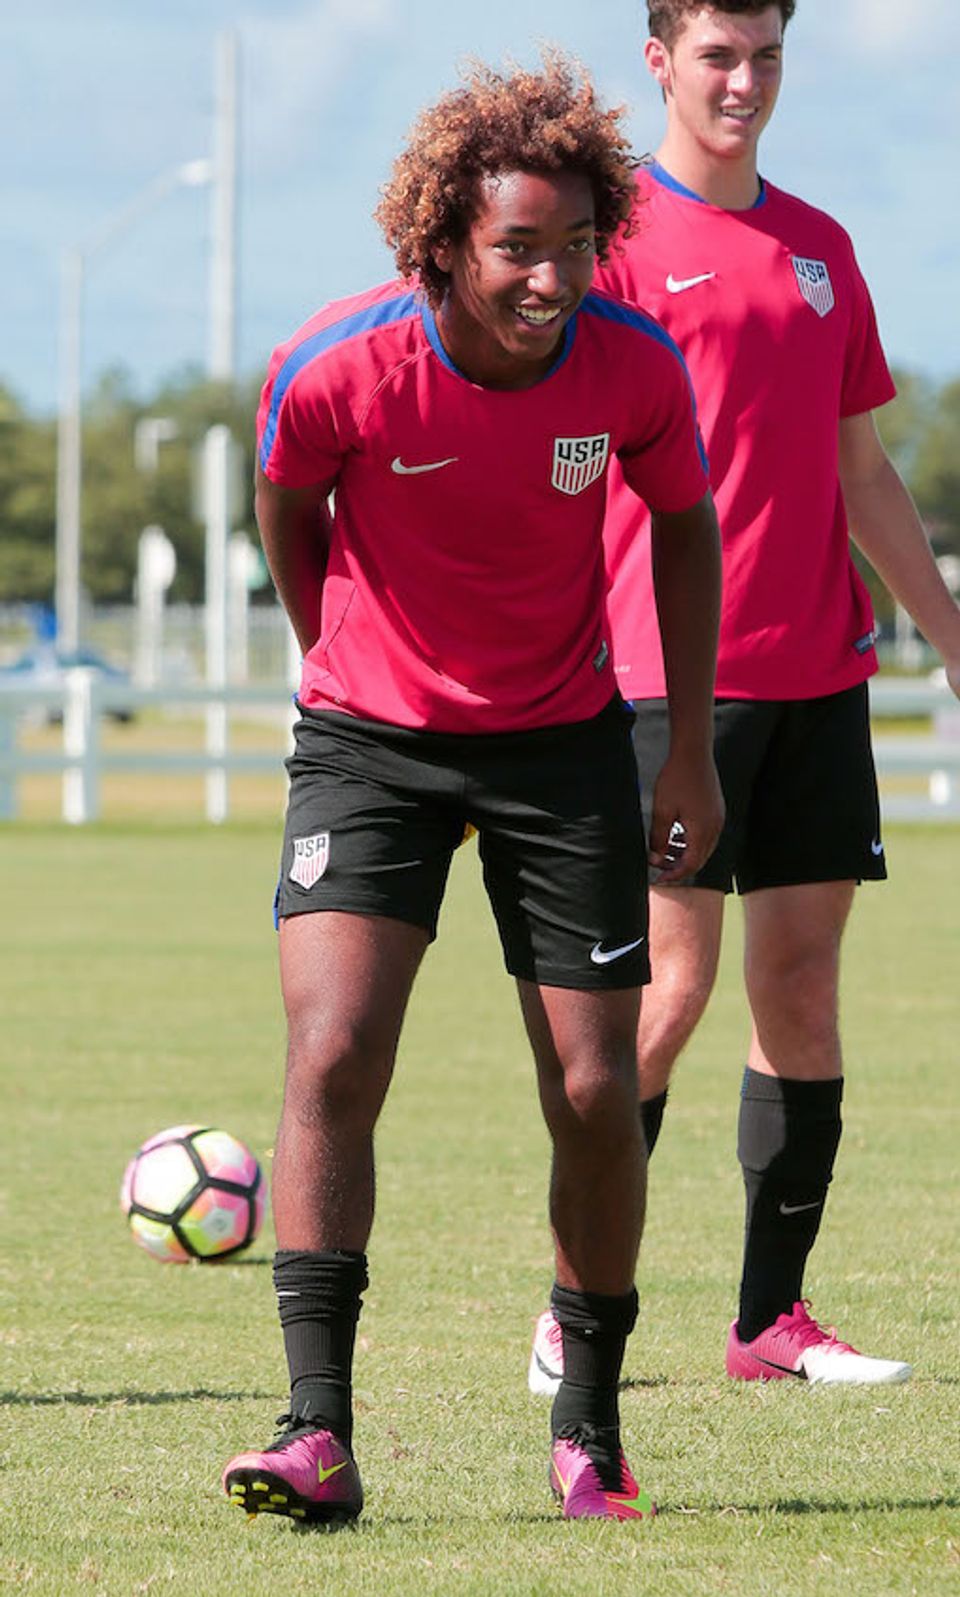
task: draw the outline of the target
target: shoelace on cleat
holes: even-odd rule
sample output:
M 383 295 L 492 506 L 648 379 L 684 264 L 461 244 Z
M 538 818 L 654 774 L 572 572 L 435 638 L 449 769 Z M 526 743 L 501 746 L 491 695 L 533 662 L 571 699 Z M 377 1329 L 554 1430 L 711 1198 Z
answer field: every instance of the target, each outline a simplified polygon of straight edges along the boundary
M 793 1313 L 785 1323 L 775 1328 L 773 1332 L 775 1336 L 789 1336 L 794 1342 L 799 1344 L 800 1351 L 816 1346 L 857 1355 L 857 1350 L 850 1345 L 840 1340 L 835 1327 L 825 1329 L 816 1322 L 809 1313 L 810 1301 L 804 1300 L 795 1306 Z
M 556 1440 L 568 1440 L 584 1450 L 597 1472 L 603 1490 L 620 1493 L 624 1488 L 623 1457 L 620 1445 L 620 1436 L 618 1427 L 600 1427 L 584 1422 L 564 1426 L 557 1434 Z

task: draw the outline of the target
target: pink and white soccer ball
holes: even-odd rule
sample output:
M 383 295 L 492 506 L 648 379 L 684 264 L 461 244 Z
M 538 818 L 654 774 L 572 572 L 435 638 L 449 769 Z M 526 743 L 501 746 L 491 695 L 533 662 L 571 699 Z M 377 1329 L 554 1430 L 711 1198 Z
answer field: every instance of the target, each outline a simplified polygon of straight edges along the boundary
M 181 1125 L 163 1130 L 145 1141 L 126 1168 L 121 1186 L 120 1201 L 134 1240 L 152 1256 L 164 1262 L 221 1259 L 250 1246 L 260 1230 L 266 1210 L 266 1187 L 259 1161 L 243 1143 L 224 1130 L 201 1125 Z

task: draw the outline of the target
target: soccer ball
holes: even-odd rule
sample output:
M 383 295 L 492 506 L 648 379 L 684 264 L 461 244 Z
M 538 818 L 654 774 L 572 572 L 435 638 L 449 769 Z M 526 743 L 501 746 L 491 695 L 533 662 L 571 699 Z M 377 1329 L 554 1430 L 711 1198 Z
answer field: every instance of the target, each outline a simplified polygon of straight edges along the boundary
M 144 1143 L 126 1167 L 119 1199 L 135 1242 L 162 1262 L 222 1259 L 251 1245 L 261 1226 L 266 1208 L 266 1189 L 258 1160 L 242 1142 L 223 1130 L 199 1125 L 179 1125 L 159 1132 Z

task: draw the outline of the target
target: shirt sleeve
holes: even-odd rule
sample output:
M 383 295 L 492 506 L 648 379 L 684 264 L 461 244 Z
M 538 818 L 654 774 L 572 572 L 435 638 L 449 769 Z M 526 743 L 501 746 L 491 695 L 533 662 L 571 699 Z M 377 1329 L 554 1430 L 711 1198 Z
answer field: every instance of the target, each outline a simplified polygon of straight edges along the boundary
M 707 492 L 709 485 L 707 457 L 699 431 L 694 392 L 684 359 L 674 341 L 659 326 L 657 339 L 649 338 L 643 367 L 637 371 L 636 392 L 642 404 L 635 435 L 617 451 L 625 480 L 631 489 L 643 499 L 651 511 L 678 512 L 692 508 Z
M 875 312 L 868 289 L 848 240 L 850 260 L 851 313 L 840 400 L 840 416 L 845 417 L 861 414 L 889 402 L 897 394 L 880 341 Z
M 333 362 L 319 358 L 307 363 L 298 359 L 299 350 L 286 345 L 275 350 L 261 396 L 257 420 L 258 457 L 264 474 L 279 486 L 294 488 L 333 484 L 340 470 L 345 451 L 342 418 L 338 417 Z

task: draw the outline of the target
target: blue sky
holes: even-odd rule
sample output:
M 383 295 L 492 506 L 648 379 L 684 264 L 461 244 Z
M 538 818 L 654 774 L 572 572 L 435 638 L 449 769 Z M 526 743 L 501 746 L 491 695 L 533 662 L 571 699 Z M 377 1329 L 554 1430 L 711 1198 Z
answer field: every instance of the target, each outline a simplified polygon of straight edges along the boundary
M 657 143 L 660 101 L 639 57 L 646 12 L 635 0 L 480 0 L 307 0 L 37 0 L 28 8 L 6 8 L 0 27 L 0 97 L 7 125 L 0 231 L 0 377 L 34 413 L 56 406 L 59 258 L 63 246 L 81 244 L 161 173 L 211 152 L 215 39 L 224 28 L 237 31 L 241 56 L 241 161 L 238 368 L 257 372 L 274 345 L 323 301 L 389 276 L 390 262 L 369 216 L 394 156 L 419 109 L 457 81 L 457 63 L 471 53 L 501 64 L 508 55 L 531 62 L 541 41 L 559 42 L 588 64 L 607 99 L 630 106 L 629 127 L 638 151 Z M 889 358 L 939 377 L 960 375 L 960 93 L 960 9 L 955 0 L 801 0 L 787 39 L 786 79 L 778 112 L 764 139 L 762 169 L 775 182 L 830 210 L 852 233 L 876 303 Z M 205 189 L 179 189 L 159 203 L 90 264 L 84 314 L 85 382 L 109 366 L 126 365 L 139 392 L 206 355 L 208 202 Z

